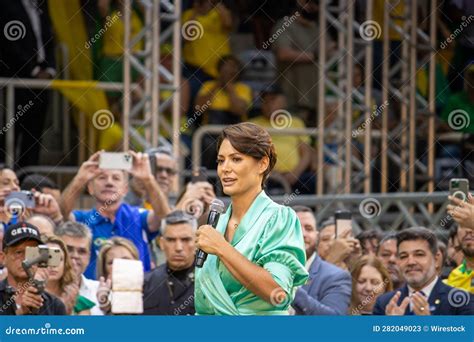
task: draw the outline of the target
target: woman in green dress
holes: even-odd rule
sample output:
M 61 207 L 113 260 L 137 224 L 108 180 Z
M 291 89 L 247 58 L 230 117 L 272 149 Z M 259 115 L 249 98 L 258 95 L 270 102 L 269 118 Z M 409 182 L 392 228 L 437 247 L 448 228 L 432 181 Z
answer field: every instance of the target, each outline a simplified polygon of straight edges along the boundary
M 216 230 L 208 225 L 202 225 L 196 234 L 196 246 L 209 254 L 204 266 L 196 269 L 195 288 L 195 307 L 197 315 L 285 315 L 294 297 L 295 288 L 305 283 L 308 276 L 305 267 L 305 252 L 303 238 L 298 218 L 292 209 L 273 202 L 263 191 L 263 185 L 276 162 L 276 153 L 268 132 L 255 124 L 241 123 L 224 128 L 218 143 L 217 171 L 225 194 L 231 197 L 231 204 L 225 213 L 220 217 Z

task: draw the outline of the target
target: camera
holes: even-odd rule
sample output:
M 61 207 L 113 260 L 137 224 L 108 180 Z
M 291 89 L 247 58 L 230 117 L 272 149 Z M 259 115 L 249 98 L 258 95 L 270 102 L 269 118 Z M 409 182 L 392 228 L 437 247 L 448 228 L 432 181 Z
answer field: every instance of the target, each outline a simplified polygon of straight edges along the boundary
M 60 265 L 62 255 L 60 248 L 56 247 L 49 247 L 45 245 L 41 245 L 34 247 L 26 247 L 24 264 L 30 267 L 36 264 L 41 268 L 52 267 L 56 267 Z

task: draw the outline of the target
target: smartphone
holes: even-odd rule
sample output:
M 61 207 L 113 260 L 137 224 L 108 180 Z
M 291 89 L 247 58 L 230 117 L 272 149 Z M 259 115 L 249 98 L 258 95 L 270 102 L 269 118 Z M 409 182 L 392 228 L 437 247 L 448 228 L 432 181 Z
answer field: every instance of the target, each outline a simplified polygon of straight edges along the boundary
M 191 182 L 193 183 L 200 182 L 206 182 L 208 181 L 207 172 L 207 168 L 205 167 L 199 167 L 193 171 L 192 176 Z
M 352 231 L 352 216 L 351 212 L 344 210 L 339 210 L 335 212 L 335 219 L 336 223 L 335 228 L 335 238 L 336 238 L 344 233 L 348 231 Z
M 151 172 L 153 176 L 156 176 L 157 166 L 157 164 L 156 153 L 149 153 L 149 160 L 150 164 Z
M 43 268 L 50 267 L 56 267 L 60 265 L 62 257 L 61 250 L 59 247 L 51 247 L 44 245 L 40 245 L 35 247 L 26 247 L 25 256 L 25 261 L 30 262 L 39 259 L 38 266 Z
M 469 189 L 469 183 L 468 179 L 462 178 L 455 178 L 450 180 L 449 190 L 451 196 L 456 197 L 462 200 L 463 201 L 467 201 Z
M 104 169 L 110 169 L 130 171 L 132 168 L 133 162 L 133 158 L 131 154 L 124 152 L 102 152 L 100 155 L 99 168 Z
M 15 209 L 14 206 L 20 206 L 23 208 L 35 208 L 35 198 L 33 193 L 29 191 L 19 191 L 17 192 L 12 192 L 8 195 L 6 196 L 5 201 L 5 205 L 8 207 L 12 206 L 12 209 Z

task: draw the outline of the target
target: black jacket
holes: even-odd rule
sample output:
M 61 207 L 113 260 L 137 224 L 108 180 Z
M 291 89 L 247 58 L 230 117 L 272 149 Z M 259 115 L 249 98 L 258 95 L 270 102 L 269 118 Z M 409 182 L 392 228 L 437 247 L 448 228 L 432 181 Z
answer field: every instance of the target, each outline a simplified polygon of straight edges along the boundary
M 13 297 L 15 291 L 9 286 L 6 279 L 0 283 L 0 315 L 16 315 L 16 304 Z M 61 300 L 54 296 L 46 292 L 43 292 L 42 295 L 44 302 L 37 315 L 66 315 L 66 311 L 65 306 Z
M 55 69 L 55 64 L 54 43 L 51 24 L 48 12 L 47 1 L 38 1 L 38 6 L 41 30 L 41 38 L 43 45 L 45 54 L 43 63 L 38 63 L 37 58 L 37 39 L 29 16 L 23 5 L 22 0 L 16 0 L 12 1 L 8 1 L 8 5 L 2 4 L 3 5 L 0 11 L 0 27 L 2 31 L 0 35 L 0 76 L 5 77 L 11 77 L 32 78 L 31 72 L 38 66 L 42 69 L 51 68 Z M 4 31 L 8 31 L 6 35 Z
M 186 270 L 178 271 L 172 271 L 165 264 L 158 267 L 145 275 L 143 293 L 144 311 L 144 315 L 194 315 L 195 311 L 194 306 L 194 265 Z

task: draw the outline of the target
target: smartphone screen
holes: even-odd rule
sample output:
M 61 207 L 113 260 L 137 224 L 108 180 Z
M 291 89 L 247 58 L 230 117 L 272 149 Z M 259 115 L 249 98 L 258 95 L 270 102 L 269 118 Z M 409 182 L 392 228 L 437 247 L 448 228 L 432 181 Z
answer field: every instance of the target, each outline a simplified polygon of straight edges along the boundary
M 335 234 L 335 239 L 339 236 L 344 235 L 348 231 L 352 231 L 352 216 L 351 212 L 342 210 L 340 210 L 335 212 L 335 219 L 336 223 Z

